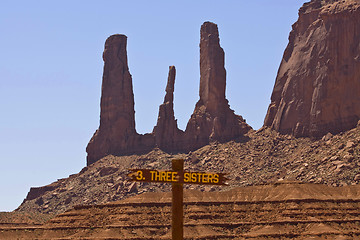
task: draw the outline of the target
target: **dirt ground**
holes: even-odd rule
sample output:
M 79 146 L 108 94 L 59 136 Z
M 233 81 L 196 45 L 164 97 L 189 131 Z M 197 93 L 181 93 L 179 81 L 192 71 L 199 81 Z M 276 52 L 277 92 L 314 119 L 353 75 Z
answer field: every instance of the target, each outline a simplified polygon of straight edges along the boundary
M 203 192 L 195 190 L 184 190 L 184 231 L 185 239 L 348 239 L 360 239 L 360 185 L 333 187 L 321 184 L 306 184 L 299 182 L 279 181 L 274 184 L 261 185 L 237 188 L 223 192 Z M 125 200 L 96 205 L 79 205 L 53 218 L 41 225 L 0 225 L 0 239 L 144 239 L 171 239 L 171 192 L 165 193 L 144 193 Z

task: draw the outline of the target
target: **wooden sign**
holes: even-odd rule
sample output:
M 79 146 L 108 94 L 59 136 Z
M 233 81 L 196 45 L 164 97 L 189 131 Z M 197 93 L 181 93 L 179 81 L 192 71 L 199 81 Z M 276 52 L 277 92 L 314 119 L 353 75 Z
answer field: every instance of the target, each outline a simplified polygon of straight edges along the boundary
M 172 183 L 172 240 L 183 240 L 183 184 L 194 184 L 217 185 L 228 185 L 225 180 L 229 180 L 224 176 L 227 175 L 223 173 L 193 172 L 184 172 L 183 169 L 184 163 L 183 159 L 172 159 L 172 170 L 161 170 L 139 169 L 130 169 L 131 173 L 127 175 L 134 181 L 145 182 Z
M 184 172 L 180 175 L 178 171 L 164 171 L 160 170 L 140 169 L 130 169 L 131 173 L 127 175 L 134 181 L 147 182 L 173 183 L 193 184 L 210 185 L 227 185 L 226 180 L 229 180 L 224 176 L 227 174 L 221 173 L 199 172 Z

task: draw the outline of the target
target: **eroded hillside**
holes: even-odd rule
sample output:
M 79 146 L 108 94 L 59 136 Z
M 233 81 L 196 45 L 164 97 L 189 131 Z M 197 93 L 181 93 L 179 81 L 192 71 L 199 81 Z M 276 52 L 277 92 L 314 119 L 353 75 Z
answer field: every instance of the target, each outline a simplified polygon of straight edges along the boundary
M 108 156 L 85 168 L 79 173 L 57 181 L 47 186 L 31 189 L 25 201 L 16 211 L 32 211 L 55 214 L 61 213 L 75 205 L 98 204 L 119 200 L 145 192 L 158 192 L 171 190 L 169 184 L 132 183 L 127 176 L 129 168 L 171 169 L 171 158 L 185 158 L 185 169 L 195 171 L 208 171 L 229 173 L 229 186 L 224 187 L 214 186 L 186 185 L 185 188 L 197 189 L 203 191 L 222 191 L 242 186 L 249 186 L 275 182 L 281 179 L 295 180 L 310 183 L 322 183 L 331 186 L 341 186 L 358 184 L 360 180 L 360 145 L 360 126 L 354 129 L 338 135 L 329 134 L 318 140 L 312 140 L 308 138 L 295 138 L 289 135 L 282 135 L 268 128 L 263 128 L 257 131 L 251 131 L 243 137 L 226 143 L 214 143 L 187 154 L 170 154 L 157 149 L 143 155 L 134 155 L 117 157 L 113 156 Z

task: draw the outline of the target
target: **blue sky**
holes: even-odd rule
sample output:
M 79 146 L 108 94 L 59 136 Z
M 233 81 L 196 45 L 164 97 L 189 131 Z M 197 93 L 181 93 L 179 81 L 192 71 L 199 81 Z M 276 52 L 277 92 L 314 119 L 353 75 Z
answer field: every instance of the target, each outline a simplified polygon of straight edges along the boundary
M 142 133 L 151 132 L 157 120 L 158 108 L 164 97 L 169 65 L 175 65 L 177 70 L 175 86 L 175 114 L 180 128 L 184 129 L 198 99 L 199 75 L 199 44 L 200 26 L 205 21 L 211 21 L 219 25 L 220 43 L 224 50 L 227 73 L 227 96 L 231 108 L 244 117 L 255 130 L 261 127 L 267 110 L 276 75 L 292 24 L 296 21 L 299 7 L 306 1 L 284 0 L 258 0 L 250 1 L 236 0 L 216 1 L 212 0 L 156 1 L 81 1 L 43 1 L 14 1 L 2 0 L 0 4 L 0 107 L 1 111 L 0 126 L 0 211 L 11 211 L 21 203 L 31 186 L 43 186 L 81 170 L 86 164 L 86 145 L 99 124 L 99 110 L 103 62 L 102 53 L 106 37 L 118 33 L 128 35 L 128 60 L 134 88 L 137 132 Z

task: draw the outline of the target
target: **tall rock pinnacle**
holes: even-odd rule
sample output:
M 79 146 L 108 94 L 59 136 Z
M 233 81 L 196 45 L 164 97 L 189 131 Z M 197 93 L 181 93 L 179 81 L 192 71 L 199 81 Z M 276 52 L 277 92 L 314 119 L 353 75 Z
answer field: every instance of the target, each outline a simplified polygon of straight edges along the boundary
M 173 98 L 176 71 L 174 66 L 170 66 L 169 71 L 168 80 L 166 88 L 166 93 L 163 104 L 160 105 L 159 109 L 159 113 L 158 117 L 157 124 L 154 128 L 153 133 L 155 137 L 155 142 L 158 147 L 164 150 L 172 150 L 182 148 L 178 146 L 181 144 L 181 139 L 183 135 L 183 131 L 179 130 L 177 125 L 177 121 L 174 116 L 173 102 L 174 96 Z
M 126 52 L 127 38 L 125 35 L 112 35 L 105 41 L 105 49 L 103 54 L 104 68 L 102 86 L 100 122 L 99 130 L 97 130 L 87 146 L 87 151 L 88 155 L 87 162 L 88 165 L 106 155 L 120 152 L 130 144 L 132 138 L 137 135 L 135 128 L 134 96 L 133 95 L 132 78 L 129 72 L 127 61 L 127 50 Z
M 200 88 L 199 90 L 200 100 L 207 109 L 209 111 L 216 112 L 220 108 L 227 106 L 227 100 L 225 99 L 226 79 L 226 71 L 224 67 L 224 52 L 219 43 L 219 35 L 217 25 L 213 23 L 209 22 L 205 22 L 201 27 L 200 36 L 201 34 L 200 47 Z
M 285 51 L 277 76 L 270 103 L 264 124 L 282 133 L 300 136 L 320 137 L 329 132 L 335 134 L 355 127 L 357 122 L 360 118 L 360 8 L 360 2 L 353 0 L 340 1 L 336 0 L 315 0 L 304 4 L 299 11 L 299 19 L 294 25 L 289 37 L 289 43 Z
M 229 108 L 228 101 L 225 97 L 226 79 L 226 71 L 224 67 L 224 50 L 220 47 L 218 29 L 216 24 L 210 22 L 206 22 L 201 26 L 200 53 L 200 92 L 199 90 L 200 99 L 196 104 L 194 112 L 189 121 L 185 132 L 188 145 L 188 148 L 193 149 L 203 146 L 212 141 L 226 141 L 240 136 L 252 128 L 246 124 L 242 117 L 234 114 L 234 111 Z

